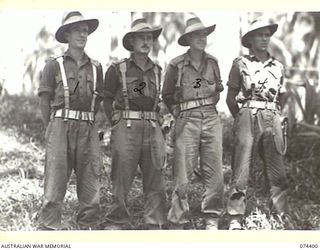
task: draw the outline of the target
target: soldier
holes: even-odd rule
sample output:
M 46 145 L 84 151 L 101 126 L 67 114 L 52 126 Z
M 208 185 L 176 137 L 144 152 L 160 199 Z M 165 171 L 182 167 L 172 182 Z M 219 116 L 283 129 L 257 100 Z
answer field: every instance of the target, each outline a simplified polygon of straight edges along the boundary
M 152 28 L 144 18 L 133 21 L 131 29 L 123 38 L 123 47 L 132 53 L 130 57 L 110 66 L 105 75 L 105 93 L 104 106 L 106 114 L 112 125 L 111 139 L 112 157 L 112 168 L 111 176 L 113 187 L 114 200 L 106 218 L 114 223 L 114 229 L 126 229 L 131 221 L 127 200 L 131 186 L 139 165 L 142 172 L 143 189 L 146 200 L 144 211 L 144 217 L 149 229 L 161 229 L 166 220 L 166 200 L 163 171 L 165 156 L 165 144 L 159 121 L 159 103 L 161 68 L 150 59 L 148 55 L 155 41 L 161 33 L 162 28 Z
M 50 230 L 61 230 L 61 207 L 66 191 L 68 181 L 72 171 L 75 170 L 77 185 L 77 193 L 79 201 L 79 210 L 77 216 L 77 222 L 80 229 L 91 229 L 95 227 L 99 219 L 100 210 L 99 201 L 99 193 L 100 187 L 99 182 L 100 160 L 98 134 L 94 119 L 100 103 L 103 98 L 103 74 L 101 64 L 91 58 L 84 52 L 88 35 L 96 30 L 99 23 L 97 19 L 85 19 L 80 12 L 71 11 L 63 19 L 62 26 L 57 30 L 55 37 L 58 42 L 68 44 L 68 50 L 62 55 L 54 58 L 47 63 L 43 71 L 39 88 L 40 106 L 46 130 L 46 157 L 45 170 L 44 199 L 39 218 L 39 229 Z
M 227 209 L 232 219 L 230 225 L 230 229 L 241 229 L 241 219 L 245 212 L 246 206 L 246 195 L 249 172 L 250 165 L 253 159 L 253 148 L 257 148 L 264 162 L 271 187 L 271 198 L 275 210 L 279 213 L 286 213 L 286 196 L 285 192 L 286 186 L 285 172 L 282 160 L 282 154 L 284 147 L 281 125 L 280 114 L 281 99 L 285 90 L 283 83 L 283 75 L 284 69 L 282 64 L 268 53 L 267 49 L 270 41 L 270 37 L 276 32 L 278 25 L 269 23 L 264 18 L 259 18 L 251 23 L 247 33 L 242 36 L 242 45 L 250 50 L 249 55 L 241 56 L 234 60 L 229 76 L 228 84 L 227 104 L 231 113 L 235 120 L 234 125 L 235 147 L 233 158 L 233 177 Z M 238 102 L 242 105 L 239 109 Z
M 216 105 L 219 100 L 220 93 L 223 89 L 221 82 L 218 63 L 216 58 L 206 53 L 205 50 L 207 43 L 207 36 L 214 31 L 216 24 L 205 28 L 200 19 L 195 17 L 187 20 L 185 32 L 178 40 L 178 44 L 182 46 L 189 46 L 190 48 L 187 52 L 173 59 L 170 63 L 166 74 L 162 93 L 164 101 L 175 117 L 176 119 L 174 145 L 174 164 L 173 173 L 175 182 L 175 186 L 172 196 L 172 201 L 171 208 L 168 215 L 168 220 L 172 222 L 176 228 L 190 228 L 189 207 L 187 198 L 189 185 L 191 181 L 193 171 L 198 163 L 198 158 L 200 155 L 200 167 L 203 178 L 203 182 L 205 189 L 201 204 L 201 210 L 205 218 L 206 224 L 206 229 L 218 229 L 218 220 L 224 211 L 223 202 L 223 192 L 224 188 L 223 184 L 222 163 L 222 127 L 219 115 L 216 109 Z

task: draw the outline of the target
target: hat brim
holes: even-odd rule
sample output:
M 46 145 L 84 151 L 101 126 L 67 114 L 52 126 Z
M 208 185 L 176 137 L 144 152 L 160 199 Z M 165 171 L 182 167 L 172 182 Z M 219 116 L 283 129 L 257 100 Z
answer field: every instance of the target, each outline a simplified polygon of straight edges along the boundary
M 144 33 L 152 33 L 153 37 L 153 40 L 156 40 L 160 35 L 162 31 L 162 28 L 151 28 L 153 29 L 148 29 L 136 31 L 129 32 L 125 34 L 122 41 L 123 43 L 124 48 L 130 51 L 133 51 L 133 48 L 129 40 L 129 39 L 133 34 Z
M 65 31 L 72 25 L 79 23 L 86 23 L 88 26 L 88 33 L 89 35 L 96 30 L 99 24 L 99 23 L 98 19 L 86 19 L 64 25 L 63 25 L 56 31 L 55 36 L 56 40 L 61 43 L 68 43 L 68 42 L 65 37 Z
M 186 34 L 181 35 L 179 39 L 178 40 L 178 44 L 182 46 L 189 46 L 189 44 L 186 39 L 189 34 L 200 31 L 204 30 L 207 31 L 207 36 L 209 35 L 215 30 L 216 26 L 215 23 L 214 25 L 200 29 L 185 33 Z
M 269 28 L 271 32 L 271 36 L 276 32 L 278 28 L 278 24 L 272 24 L 264 26 L 263 26 L 253 30 L 248 31 L 245 35 L 242 36 L 241 42 L 244 47 L 249 48 L 251 47 L 249 41 L 250 35 L 257 30 L 264 28 Z

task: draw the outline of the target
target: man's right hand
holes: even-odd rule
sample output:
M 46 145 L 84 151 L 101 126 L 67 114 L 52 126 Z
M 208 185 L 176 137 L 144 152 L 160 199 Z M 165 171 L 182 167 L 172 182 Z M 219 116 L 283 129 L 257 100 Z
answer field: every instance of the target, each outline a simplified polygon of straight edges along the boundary
M 180 110 L 179 109 L 179 105 L 172 105 L 171 108 L 171 112 L 173 116 L 175 119 L 179 116 Z
M 231 88 L 228 88 L 227 99 L 226 101 L 229 109 L 233 117 L 234 118 L 235 118 L 239 111 L 239 107 L 237 102 L 236 97 L 238 95 L 239 91 L 237 91 Z

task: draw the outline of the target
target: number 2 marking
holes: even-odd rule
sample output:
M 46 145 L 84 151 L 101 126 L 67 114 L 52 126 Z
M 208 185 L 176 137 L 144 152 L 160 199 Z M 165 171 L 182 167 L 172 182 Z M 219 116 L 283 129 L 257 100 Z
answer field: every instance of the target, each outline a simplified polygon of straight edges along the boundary
M 138 92 L 142 95 L 144 95 L 142 91 L 146 85 L 146 83 L 145 82 L 141 82 L 139 85 L 140 88 L 137 87 L 133 89 L 134 92 Z

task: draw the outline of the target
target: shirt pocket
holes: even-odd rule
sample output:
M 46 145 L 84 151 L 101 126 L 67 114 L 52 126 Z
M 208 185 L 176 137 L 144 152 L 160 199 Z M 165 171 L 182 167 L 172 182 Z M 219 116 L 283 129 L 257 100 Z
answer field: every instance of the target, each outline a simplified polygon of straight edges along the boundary
M 128 93 L 128 97 L 129 99 L 133 99 L 141 97 L 141 95 L 144 95 L 146 84 L 143 80 L 138 78 L 139 77 L 127 77 L 126 80 L 127 87 Z
M 70 95 L 72 95 L 76 93 L 78 86 L 79 83 L 78 82 L 74 72 L 68 72 L 67 75 L 67 79 L 69 90 Z
M 152 78 L 147 81 L 146 79 L 146 81 L 147 83 L 145 87 L 144 95 L 147 97 L 149 97 L 153 99 L 156 97 L 156 93 L 157 89 L 156 84 L 156 80 Z
M 87 93 L 88 95 L 92 95 L 94 90 L 93 91 L 94 86 L 92 85 L 94 85 L 93 80 L 93 76 L 91 74 L 87 74 L 86 79 L 86 85 Z
M 56 83 L 55 92 L 55 96 L 59 98 L 63 98 L 64 94 L 63 84 L 61 74 L 57 74 L 55 78 Z
M 201 83 L 201 79 L 197 73 L 190 67 L 185 66 L 184 68 L 182 77 L 181 82 L 181 93 L 182 101 L 186 101 L 194 99 L 197 99 L 197 94 L 199 90 L 198 86 L 199 80 L 200 78 L 200 85 Z
M 207 82 L 208 85 L 221 84 L 222 81 L 221 78 L 219 70 L 215 65 L 212 65 L 212 66 L 209 64 L 206 69 L 203 73 L 203 77 Z
M 250 90 L 251 88 L 251 83 L 253 83 L 249 70 L 245 69 L 241 69 L 241 71 L 240 72 L 242 85 L 245 90 Z
M 183 68 L 183 72 L 181 80 L 181 86 L 185 87 L 186 88 L 193 88 L 193 86 L 199 77 L 199 73 L 198 75 L 191 67 L 186 66 Z

